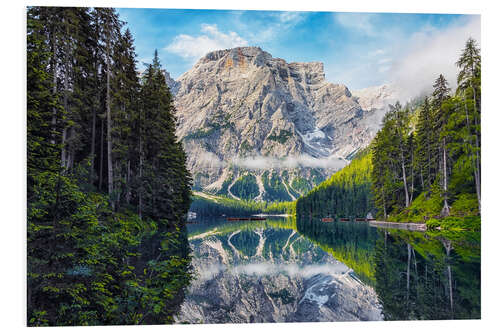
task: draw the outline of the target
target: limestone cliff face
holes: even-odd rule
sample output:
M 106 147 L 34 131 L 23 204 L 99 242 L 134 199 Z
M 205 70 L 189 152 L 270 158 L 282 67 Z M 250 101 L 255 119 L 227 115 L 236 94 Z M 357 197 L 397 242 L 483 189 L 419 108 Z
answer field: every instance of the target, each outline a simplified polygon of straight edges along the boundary
M 372 110 L 364 110 L 357 97 L 353 97 L 347 86 L 326 82 L 322 62 L 288 63 L 256 47 L 244 47 L 211 52 L 197 62 L 194 67 L 170 85 L 175 95 L 178 123 L 177 136 L 181 139 L 188 154 L 188 167 L 192 171 L 196 189 L 238 196 L 231 192 L 231 186 L 245 175 L 254 177 L 259 189 L 257 199 L 288 200 L 298 196 L 345 164 L 345 158 L 368 144 L 375 134 L 375 129 L 367 125 L 375 114 Z M 283 194 L 281 198 L 271 195 L 265 184 L 272 183 L 280 182 Z

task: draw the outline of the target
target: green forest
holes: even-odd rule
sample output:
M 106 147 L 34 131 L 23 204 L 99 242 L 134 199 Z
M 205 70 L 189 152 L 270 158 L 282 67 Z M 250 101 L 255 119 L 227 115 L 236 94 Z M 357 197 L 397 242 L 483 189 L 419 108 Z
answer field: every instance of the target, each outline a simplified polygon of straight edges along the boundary
M 173 322 L 173 317 L 183 300 L 185 289 L 192 277 L 185 221 L 190 202 L 190 175 L 185 166 L 186 156 L 175 135 L 175 111 L 172 97 L 156 52 L 151 64 L 139 76 L 133 37 L 113 8 L 32 7 L 27 9 L 27 303 L 28 326 L 159 324 Z
M 297 200 L 296 205 L 297 214 L 301 216 L 322 217 L 328 216 L 338 218 L 364 218 L 369 213 L 374 210 L 371 186 L 372 157 L 370 149 L 368 148 L 359 152 L 349 165 L 334 174 L 328 179 Z
M 371 258 L 374 272 L 374 286 L 380 301 L 383 306 L 384 320 L 433 320 L 456 319 L 481 319 L 481 295 L 478 291 L 481 283 L 480 234 L 476 232 L 433 231 L 424 233 L 399 230 L 378 230 L 380 237 L 376 241 Z
M 452 94 L 446 79 L 441 74 L 434 82 L 432 95 L 424 97 L 415 111 L 396 103 L 384 117 L 382 129 L 378 132 L 373 142 L 372 157 L 373 171 L 371 175 L 374 203 L 378 210 L 378 216 L 387 220 L 400 221 L 428 221 L 432 224 L 440 220 L 452 223 L 463 220 L 472 226 L 477 226 L 481 207 L 481 59 L 477 44 L 473 39 L 469 39 L 456 63 L 459 69 L 456 92 Z
M 271 202 L 247 200 L 240 200 L 229 198 L 225 196 L 211 196 L 211 199 L 194 194 L 192 198 L 192 203 L 189 210 L 203 217 L 240 216 L 248 216 L 261 213 L 268 214 L 286 214 L 295 215 L 295 202 L 290 201 L 286 202 Z
M 368 148 L 356 155 L 351 164 L 335 174 L 298 200 L 296 209 L 299 216 L 334 217 L 364 217 L 373 211 L 376 217 L 387 221 L 410 222 L 426 222 L 428 226 L 452 229 L 478 230 L 480 226 L 481 188 L 481 64 L 480 51 L 475 40 L 468 39 L 456 64 L 459 70 L 457 78 L 457 90 L 452 93 L 447 80 L 441 75 L 435 79 L 432 93 L 404 106 L 397 101 L 383 118 L 382 127 Z

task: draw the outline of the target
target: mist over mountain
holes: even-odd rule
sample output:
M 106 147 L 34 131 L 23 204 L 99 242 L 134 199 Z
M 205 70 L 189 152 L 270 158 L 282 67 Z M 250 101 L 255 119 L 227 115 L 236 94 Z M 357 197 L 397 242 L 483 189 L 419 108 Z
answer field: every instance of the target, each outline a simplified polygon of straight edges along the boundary
M 193 175 L 195 189 L 238 198 L 272 200 L 292 200 L 309 190 L 330 175 L 347 164 L 355 152 L 369 144 L 379 127 L 388 102 L 394 100 L 394 90 L 386 85 L 363 90 L 352 93 L 345 85 L 326 81 L 322 62 L 297 63 L 277 58 L 257 47 L 242 47 L 211 52 L 200 59 L 194 66 L 175 81 L 170 79 L 169 83 L 175 96 L 175 104 L 177 111 L 177 136 L 182 141 L 188 156 L 187 164 Z M 250 196 L 232 192 L 232 187 L 241 188 L 242 184 L 259 188 Z

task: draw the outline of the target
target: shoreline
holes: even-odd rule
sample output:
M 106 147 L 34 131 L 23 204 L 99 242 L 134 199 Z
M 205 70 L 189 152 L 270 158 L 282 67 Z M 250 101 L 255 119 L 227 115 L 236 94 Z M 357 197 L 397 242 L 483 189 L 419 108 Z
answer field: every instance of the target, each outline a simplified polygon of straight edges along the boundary
M 294 215 L 289 214 L 264 214 L 260 213 L 262 214 L 253 214 L 250 216 L 265 217 L 290 217 Z
M 401 229 L 417 231 L 426 231 L 428 226 L 424 223 L 402 222 L 397 222 L 381 221 L 375 220 L 377 221 L 368 221 L 369 225 L 374 227 L 389 228 Z

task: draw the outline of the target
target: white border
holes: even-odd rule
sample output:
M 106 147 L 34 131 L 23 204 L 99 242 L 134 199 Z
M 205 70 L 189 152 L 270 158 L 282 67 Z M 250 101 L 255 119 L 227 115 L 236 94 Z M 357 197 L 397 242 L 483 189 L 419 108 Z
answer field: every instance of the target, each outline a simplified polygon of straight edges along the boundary
M 1 248 L 2 259 L 1 282 L 2 290 L 0 314 L 2 319 L 0 325 L 7 332 L 13 330 L 25 330 L 25 311 L 26 205 L 26 154 L 25 39 L 25 5 L 96 6 L 159 8 L 242 9 L 327 11 L 393 12 L 422 13 L 461 13 L 482 15 L 483 93 L 483 177 L 482 278 L 482 321 L 430 321 L 347 323 L 283 324 L 203 325 L 147 326 L 72 328 L 36 328 L 32 330 L 75 330 L 111 332 L 139 330 L 144 331 L 161 331 L 218 333 L 231 331 L 246 332 L 258 330 L 271 331 L 299 331 L 310 330 L 326 332 L 347 330 L 357 332 L 416 332 L 441 331 L 451 329 L 455 332 L 469 332 L 492 331 L 499 312 L 496 305 L 498 301 L 498 241 L 500 220 L 496 218 L 496 192 L 500 187 L 498 182 L 499 148 L 498 126 L 500 125 L 497 81 L 500 77 L 499 68 L 500 57 L 498 51 L 499 11 L 495 1 L 480 0 L 470 1 L 455 0 L 451 1 L 428 0 L 410 1 L 387 0 L 369 1 L 347 1 L 339 2 L 315 0 L 299 1 L 281 1 L 257 0 L 241 2 L 223 0 L 201 1 L 188 0 L 176 1 L 154 1 L 150 0 L 132 1 L 67 1 L 48 1 L 10 2 L 0 11 L 2 28 L 2 65 L 5 70 L 2 79 L 2 128 L 0 132 L 2 147 L 2 190 L 0 199 L 3 214 Z

